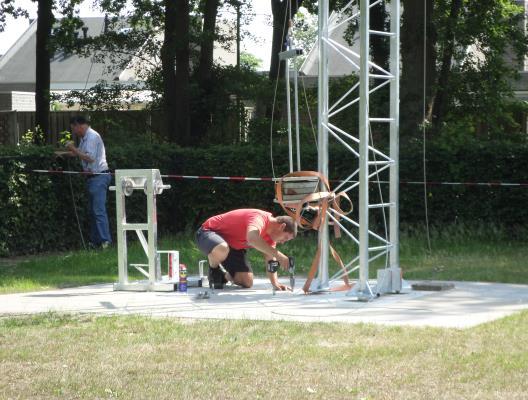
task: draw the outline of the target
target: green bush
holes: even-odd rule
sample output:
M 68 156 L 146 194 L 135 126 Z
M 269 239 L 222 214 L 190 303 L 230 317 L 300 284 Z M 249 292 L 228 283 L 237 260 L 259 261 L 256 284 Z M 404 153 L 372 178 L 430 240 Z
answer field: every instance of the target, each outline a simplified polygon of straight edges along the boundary
M 75 178 L 71 178 L 72 190 L 69 186 L 70 182 L 68 177 L 56 175 L 49 175 L 30 173 L 34 169 L 45 169 L 54 168 L 58 166 L 54 159 L 52 149 L 47 147 L 24 147 L 16 149 L 2 149 L 2 153 L 9 153 L 0 155 L 0 229 L 0 255 L 37 252 L 69 248 L 79 245 L 79 236 L 74 211 L 72 205 L 72 192 L 76 202 L 85 197 L 82 182 Z M 82 207 L 78 213 L 82 222 L 86 219 L 85 211 Z
M 27 147 L 18 148 L 0 148 L 0 254 L 5 255 L 63 249 L 81 246 L 73 204 L 77 207 L 79 219 L 86 239 L 88 230 L 84 181 L 83 176 L 74 176 L 30 173 L 31 169 L 46 169 L 53 168 L 78 169 L 78 161 L 55 160 L 51 147 Z M 235 176 L 271 176 L 269 145 L 214 146 L 206 148 L 182 148 L 165 144 L 125 144 L 118 146 L 106 146 L 110 169 L 144 168 L 158 168 L 164 174 Z M 273 202 L 274 190 L 272 182 L 246 182 L 163 179 L 173 187 L 157 198 L 159 229 L 161 233 L 172 233 L 188 229 L 194 229 L 209 216 L 238 207 L 255 207 L 281 212 Z M 482 225 L 490 224 L 506 226 L 513 232 L 528 221 L 528 212 L 523 208 L 528 199 L 528 188 L 458 186 L 429 186 L 427 190 L 430 222 L 438 227 L 459 223 Z M 528 157 L 528 146 L 524 144 L 483 142 L 450 147 L 440 142 L 430 142 L 428 146 L 428 180 L 458 182 L 526 181 L 526 168 Z M 400 188 L 400 215 L 402 224 L 411 225 L 424 224 L 423 186 L 402 184 Z M 403 181 L 422 181 L 422 156 L 421 143 L 411 143 L 401 149 L 400 176 Z M 340 179 L 349 175 L 357 163 L 349 152 L 340 147 L 331 147 L 330 178 Z M 127 214 L 130 221 L 139 222 L 145 219 L 145 197 L 136 191 L 127 201 Z M 287 148 L 283 145 L 275 145 L 273 150 L 275 174 L 279 177 L 287 172 Z M 316 169 L 317 155 L 312 145 L 303 149 L 303 169 Z M 113 229 L 115 225 L 115 193 L 109 192 L 109 216 Z M 372 223 L 381 224 L 383 216 L 372 213 Z M 374 201 L 379 197 L 377 188 L 374 184 L 370 193 Z M 357 204 L 355 194 L 351 191 L 353 202 Z M 384 183 L 383 190 L 386 196 L 388 186 Z M 388 179 L 385 173 L 381 180 Z

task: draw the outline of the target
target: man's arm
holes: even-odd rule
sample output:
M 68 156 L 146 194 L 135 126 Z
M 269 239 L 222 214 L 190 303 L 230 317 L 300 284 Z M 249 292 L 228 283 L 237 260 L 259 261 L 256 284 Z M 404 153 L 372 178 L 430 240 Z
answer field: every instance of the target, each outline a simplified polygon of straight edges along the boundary
M 75 146 L 73 142 L 69 142 L 66 144 L 66 148 L 70 151 L 73 156 L 76 156 L 85 161 L 89 163 L 93 163 L 95 160 L 88 154 L 82 152 L 76 147 Z
M 282 268 L 286 270 L 288 268 L 289 262 L 288 257 L 286 256 L 275 248 L 269 245 L 260 235 L 258 228 L 250 226 L 248 229 L 247 237 L 247 241 L 249 245 L 262 253 L 270 259 L 275 258 L 278 260 Z

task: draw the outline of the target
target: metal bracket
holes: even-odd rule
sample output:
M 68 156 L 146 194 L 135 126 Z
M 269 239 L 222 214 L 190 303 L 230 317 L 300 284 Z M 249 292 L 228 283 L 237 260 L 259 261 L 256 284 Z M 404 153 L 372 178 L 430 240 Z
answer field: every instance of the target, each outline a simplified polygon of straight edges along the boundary
M 279 53 L 279 60 L 281 61 L 298 57 L 299 56 L 303 55 L 303 51 L 302 49 L 294 48 L 296 49 L 287 50 Z

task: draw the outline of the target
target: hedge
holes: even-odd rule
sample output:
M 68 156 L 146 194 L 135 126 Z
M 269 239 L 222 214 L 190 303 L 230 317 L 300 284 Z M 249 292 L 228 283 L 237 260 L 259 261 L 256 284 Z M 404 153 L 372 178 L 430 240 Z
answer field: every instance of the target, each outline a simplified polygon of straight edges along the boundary
M 74 202 L 86 238 L 88 229 L 84 180 L 81 176 L 56 175 L 32 173 L 30 170 L 55 168 L 78 169 L 78 162 L 54 159 L 52 147 L 26 147 L 12 148 L 2 147 L 0 154 L 0 255 L 9 255 L 75 248 L 81 244 L 76 221 Z M 216 146 L 205 148 L 181 148 L 164 144 L 133 145 L 107 146 L 107 155 L 111 169 L 142 168 L 159 168 L 162 173 L 194 175 L 271 176 L 270 151 L 268 146 L 256 145 Z M 273 184 L 269 182 L 254 182 L 171 180 L 172 189 L 164 192 L 157 200 L 159 228 L 161 234 L 195 228 L 208 216 L 238 207 L 255 207 L 280 211 L 273 201 Z M 454 147 L 438 142 L 430 142 L 427 155 L 428 181 L 526 182 L 528 156 L 528 145 L 522 144 L 484 142 Z M 429 217 L 432 224 L 440 226 L 456 222 L 503 225 L 512 229 L 527 224 L 528 212 L 525 208 L 528 198 L 528 188 L 457 186 L 428 186 L 427 191 L 429 203 Z M 424 199 L 423 186 L 401 184 L 400 189 L 400 218 L 402 224 L 422 224 L 424 220 Z M 420 143 L 412 143 L 401 149 L 400 174 L 402 181 L 422 181 L 422 152 Z M 354 158 L 345 149 L 331 147 L 330 178 L 344 178 L 352 172 Z M 145 211 L 145 197 L 137 192 L 127 200 L 127 213 L 131 221 L 142 221 Z M 283 145 L 273 148 L 275 173 L 279 176 L 287 172 L 287 150 Z M 304 149 L 303 154 L 303 169 L 315 169 L 317 156 L 314 149 Z M 112 191 L 109 195 L 109 214 L 113 229 L 115 224 L 115 199 Z M 377 186 L 373 185 L 371 192 L 373 199 L 379 198 Z M 382 216 L 373 213 L 372 222 L 380 224 Z

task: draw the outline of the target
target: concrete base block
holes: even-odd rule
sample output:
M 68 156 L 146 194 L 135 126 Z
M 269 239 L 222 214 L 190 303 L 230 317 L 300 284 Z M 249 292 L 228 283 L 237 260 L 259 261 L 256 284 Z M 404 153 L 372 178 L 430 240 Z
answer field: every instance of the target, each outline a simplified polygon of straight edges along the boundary
M 428 291 L 443 291 L 450 290 L 455 288 L 454 284 L 449 282 L 435 281 L 420 281 L 422 282 L 417 282 L 412 284 L 411 286 L 413 290 Z

